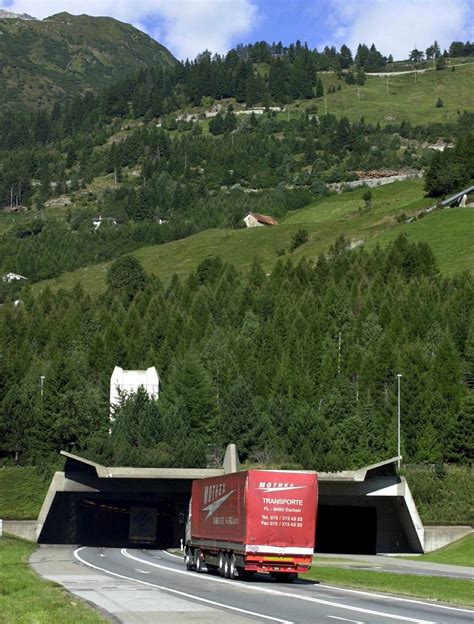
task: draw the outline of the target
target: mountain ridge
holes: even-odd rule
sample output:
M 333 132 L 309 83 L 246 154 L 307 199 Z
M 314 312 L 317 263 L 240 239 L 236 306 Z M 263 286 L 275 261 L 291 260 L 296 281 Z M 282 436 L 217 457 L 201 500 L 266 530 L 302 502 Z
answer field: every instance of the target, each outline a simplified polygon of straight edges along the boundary
M 37 21 L 37 18 L 25 13 L 21 14 L 2 9 L 0 9 L 0 19 L 13 19 L 30 20 Z
M 154 66 L 171 67 L 177 61 L 168 50 L 149 36 L 130 25 L 108 17 L 92 17 L 85 15 L 75 16 L 64 11 L 41 20 L 20 17 L 0 19 L 0 108 L 7 109 L 51 107 L 55 104 L 88 91 L 98 92 L 108 85 L 143 68 Z

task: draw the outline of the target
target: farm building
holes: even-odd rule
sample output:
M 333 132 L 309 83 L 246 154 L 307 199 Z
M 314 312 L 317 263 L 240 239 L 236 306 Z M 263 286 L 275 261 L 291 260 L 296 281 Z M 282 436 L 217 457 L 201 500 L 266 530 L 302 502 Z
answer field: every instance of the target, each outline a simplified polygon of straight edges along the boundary
M 251 212 L 249 212 L 243 219 L 243 220 L 248 228 L 254 227 L 267 226 L 273 226 L 278 224 L 278 221 L 272 217 L 267 215 L 263 215 Z

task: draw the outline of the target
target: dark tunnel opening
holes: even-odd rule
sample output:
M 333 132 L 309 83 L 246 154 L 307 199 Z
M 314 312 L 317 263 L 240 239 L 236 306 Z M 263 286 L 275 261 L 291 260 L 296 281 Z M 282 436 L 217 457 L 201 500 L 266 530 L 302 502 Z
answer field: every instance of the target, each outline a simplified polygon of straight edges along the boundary
M 175 507 L 171 501 L 163 501 L 154 505 L 138 500 L 131 501 L 103 500 L 96 500 L 85 498 L 80 501 L 78 511 L 77 540 L 81 545 L 94 546 L 108 546 L 113 547 L 138 546 L 160 548 L 167 548 L 176 546 L 174 539 L 174 527 L 179 522 L 179 518 L 175 518 Z
M 323 553 L 370 554 L 376 554 L 377 546 L 377 511 L 375 507 L 366 507 L 335 505 L 320 505 L 318 509 L 315 551 Z
M 178 547 L 185 535 L 185 525 L 190 493 L 185 491 L 149 492 L 117 492 L 61 492 L 56 495 L 46 522 L 37 542 L 51 544 L 75 544 L 84 546 L 153 548 L 160 549 Z

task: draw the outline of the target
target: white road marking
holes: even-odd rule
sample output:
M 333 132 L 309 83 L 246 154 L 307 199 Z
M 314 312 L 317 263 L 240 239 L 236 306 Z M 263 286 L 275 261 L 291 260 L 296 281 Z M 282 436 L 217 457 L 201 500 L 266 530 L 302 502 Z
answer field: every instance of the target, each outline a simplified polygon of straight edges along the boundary
M 246 584 L 245 588 L 253 591 L 305 601 L 315 603 L 346 610 L 407 622 L 411 622 L 415 624 L 436 624 L 430 621 L 379 611 L 359 607 L 306 596 L 299 595 L 258 586 L 253 584 Z M 190 575 L 189 571 L 172 568 L 137 557 L 127 552 L 127 549 L 123 548 L 120 552 L 126 557 L 140 563 L 178 574 Z M 229 580 L 208 575 L 195 574 L 192 578 L 217 582 L 228 583 L 235 586 L 235 581 Z M 428 602 L 426 606 L 431 606 Z
M 349 589 L 328 585 L 325 584 L 321 586 L 329 589 L 347 593 L 351 593 L 377 598 L 382 598 L 387 600 L 398 601 L 441 609 L 450 610 L 458 612 L 467 613 L 474 616 L 474 610 L 438 604 L 430 602 L 426 602 L 414 599 L 400 597 L 373 593 L 361 590 Z
M 350 622 L 356 624 L 364 624 L 364 622 L 340 617 L 336 616 L 329 615 L 326 617 L 333 619 L 335 619 L 341 621 Z
M 148 571 L 143 570 L 136 568 L 134 568 L 135 570 L 136 571 L 143 574 L 150 574 L 150 572 Z
M 228 605 L 214 601 L 195 595 L 180 591 L 175 589 L 162 586 L 149 582 L 120 574 L 95 565 L 83 559 L 78 552 L 87 547 L 80 547 L 74 551 L 74 557 L 83 564 L 91 568 L 122 579 L 132 581 L 164 591 L 173 594 L 210 605 L 216 607 L 241 613 L 281 624 L 295 624 L 293 621 L 285 620 L 255 612 Z
M 162 553 L 174 558 L 178 558 L 179 560 L 183 561 L 183 555 L 177 555 L 173 553 L 167 552 L 169 551 L 163 550 L 165 551 L 159 551 L 162 552 Z
M 99 556 L 101 557 L 105 557 L 106 555 L 102 553 L 100 553 Z

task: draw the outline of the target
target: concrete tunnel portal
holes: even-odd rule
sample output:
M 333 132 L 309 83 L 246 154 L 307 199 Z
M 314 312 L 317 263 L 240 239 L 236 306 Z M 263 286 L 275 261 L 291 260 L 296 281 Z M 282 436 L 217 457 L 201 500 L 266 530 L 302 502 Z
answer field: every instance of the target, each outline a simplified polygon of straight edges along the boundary
M 167 469 L 107 467 L 66 452 L 61 453 L 66 458 L 64 472 L 55 473 L 37 522 L 37 538 L 39 543 L 58 544 L 76 544 L 93 546 L 165 548 L 178 547 L 184 537 L 187 512 L 193 479 L 220 475 L 240 469 L 235 445 L 229 445 L 222 469 Z M 335 473 L 319 473 L 319 499 L 316 538 L 316 551 L 338 553 L 423 552 L 423 529 L 406 482 L 395 473 L 396 458 L 358 470 Z

